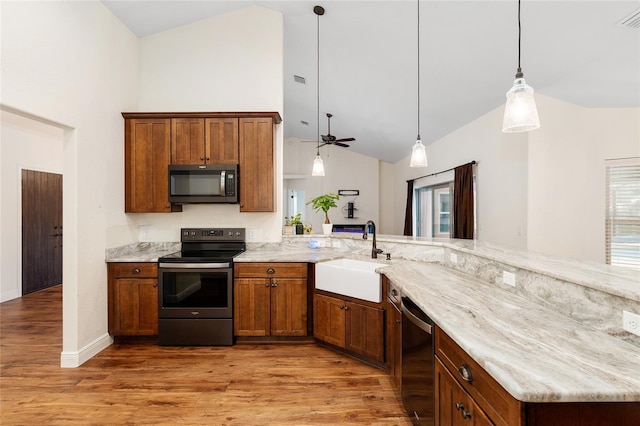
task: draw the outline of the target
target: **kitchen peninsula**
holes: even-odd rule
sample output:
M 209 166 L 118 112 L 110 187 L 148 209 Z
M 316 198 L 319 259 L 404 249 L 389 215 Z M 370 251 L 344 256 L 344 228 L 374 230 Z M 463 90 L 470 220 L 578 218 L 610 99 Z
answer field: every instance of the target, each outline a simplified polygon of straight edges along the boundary
M 640 273 L 596 264 L 551 258 L 476 241 L 436 240 L 378 235 L 378 247 L 391 254 L 391 261 L 377 260 L 385 265 L 378 270 L 432 318 L 435 324 L 515 399 L 531 405 L 553 403 L 614 403 L 635 402 L 627 405 L 640 414 L 640 378 L 637 373 L 640 365 L 640 338 L 621 330 L 622 310 L 640 313 Z M 345 257 L 365 260 L 370 257 L 371 243 L 355 237 L 331 235 L 284 237 L 281 243 L 248 243 L 248 250 L 236 258 L 235 262 L 290 262 L 313 263 Z M 107 251 L 107 262 L 130 262 L 153 258 L 153 243 L 148 243 L 145 250 L 126 253 L 123 248 Z M 503 272 L 514 275 L 515 287 L 503 283 Z M 309 248 L 311 240 L 320 247 L 316 249 Z

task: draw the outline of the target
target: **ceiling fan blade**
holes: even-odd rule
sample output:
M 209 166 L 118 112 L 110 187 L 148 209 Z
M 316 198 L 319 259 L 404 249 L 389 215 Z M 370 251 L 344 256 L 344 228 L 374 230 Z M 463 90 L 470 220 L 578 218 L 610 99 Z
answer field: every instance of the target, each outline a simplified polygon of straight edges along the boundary
M 348 148 L 350 145 L 342 143 L 343 142 L 335 141 L 333 144 L 337 146 Z
M 350 137 L 352 138 L 345 138 L 334 140 L 334 142 L 351 142 L 356 140 L 357 139 Z
M 314 140 L 303 140 L 299 142 L 306 143 L 323 143 L 322 141 Z

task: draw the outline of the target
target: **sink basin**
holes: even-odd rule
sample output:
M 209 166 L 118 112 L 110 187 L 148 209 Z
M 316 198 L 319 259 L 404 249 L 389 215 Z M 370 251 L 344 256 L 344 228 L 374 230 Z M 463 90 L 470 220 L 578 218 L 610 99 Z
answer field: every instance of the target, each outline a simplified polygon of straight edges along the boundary
M 382 297 L 381 282 L 379 274 L 374 270 L 387 264 L 349 259 L 339 259 L 325 262 L 317 263 L 315 269 L 315 287 L 317 289 L 378 303 L 382 301 Z

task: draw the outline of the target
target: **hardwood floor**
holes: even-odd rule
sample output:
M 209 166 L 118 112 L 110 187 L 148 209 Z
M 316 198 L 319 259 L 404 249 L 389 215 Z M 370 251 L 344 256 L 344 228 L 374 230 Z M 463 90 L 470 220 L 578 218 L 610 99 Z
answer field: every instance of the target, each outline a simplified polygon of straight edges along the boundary
M 222 425 L 330 425 L 341 424 L 364 425 L 410 425 L 394 392 L 392 381 L 387 373 L 313 344 L 277 344 L 263 345 L 241 344 L 230 347 L 161 347 L 154 344 L 113 345 L 77 369 L 63 369 L 59 367 L 61 347 L 61 285 L 0 304 L 0 424 L 5 425 L 141 424 Z

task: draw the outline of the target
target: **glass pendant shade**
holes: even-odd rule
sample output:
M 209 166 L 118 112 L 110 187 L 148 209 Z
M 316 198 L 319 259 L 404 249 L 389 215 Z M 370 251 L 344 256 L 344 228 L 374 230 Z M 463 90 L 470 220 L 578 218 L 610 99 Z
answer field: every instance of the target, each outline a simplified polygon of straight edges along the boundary
M 412 149 L 412 153 L 410 163 L 410 167 L 427 167 L 428 165 L 426 151 L 425 147 L 422 143 L 420 139 L 417 139 Z
M 325 176 L 323 161 L 319 154 L 318 154 L 315 159 L 313 163 L 312 176 Z
M 527 85 L 524 78 L 516 78 L 512 87 L 506 94 L 507 99 L 505 108 L 502 131 L 508 133 L 524 132 L 534 130 L 540 127 L 539 119 L 534 97 L 534 91 L 532 87 Z

